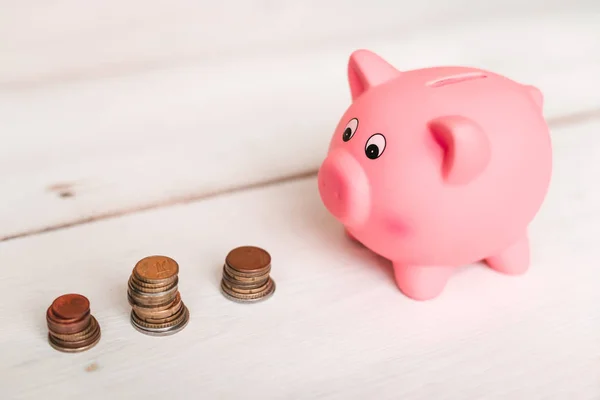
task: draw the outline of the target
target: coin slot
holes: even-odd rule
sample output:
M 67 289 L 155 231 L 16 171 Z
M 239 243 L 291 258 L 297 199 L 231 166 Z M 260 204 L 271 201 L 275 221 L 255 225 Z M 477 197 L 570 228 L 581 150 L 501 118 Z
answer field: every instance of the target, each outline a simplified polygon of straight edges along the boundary
M 443 78 L 428 82 L 427 86 L 434 88 L 437 88 L 453 84 L 455 84 L 467 81 L 487 78 L 487 75 L 480 72 L 471 72 L 469 73 L 459 74 Z

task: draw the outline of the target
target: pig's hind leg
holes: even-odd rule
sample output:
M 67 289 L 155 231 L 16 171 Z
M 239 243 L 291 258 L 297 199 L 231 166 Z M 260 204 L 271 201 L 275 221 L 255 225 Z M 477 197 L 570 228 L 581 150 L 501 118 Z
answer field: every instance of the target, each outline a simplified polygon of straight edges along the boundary
M 396 283 L 401 292 L 410 298 L 417 300 L 429 300 L 438 296 L 443 290 L 454 269 L 453 267 L 443 266 L 413 266 L 394 263 L 393 266 Z
M 525 234 L 521 239 L 498 254 L 485 259 L 486 263 L 493 269 L 504 274 L 517 275 L 525 273 L 529 267 L 530 261 L 530 251 L 528 238 Z

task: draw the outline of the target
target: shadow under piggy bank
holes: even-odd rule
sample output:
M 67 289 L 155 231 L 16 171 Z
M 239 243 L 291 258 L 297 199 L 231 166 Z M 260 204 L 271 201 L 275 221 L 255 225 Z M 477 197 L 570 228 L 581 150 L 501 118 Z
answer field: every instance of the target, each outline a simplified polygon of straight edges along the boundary
M 294 211 L 285 219 L 290 222 L 287 228 L 302 234 L 301 240 L 317 251 L 323 251 L 342 254 L 349 258 L 355 259 L 362 264 L 373 266 L 373 270 L 384 275 L 391 285 L 396 286 L 391 262 L 375 253 L 354 239 L 346 235 L 344 226 L 329 213 L 323 204 L 319 195 L 316 179 L 312 178 L 307 180 L 296 186 L 292 192 L 287 204 Z

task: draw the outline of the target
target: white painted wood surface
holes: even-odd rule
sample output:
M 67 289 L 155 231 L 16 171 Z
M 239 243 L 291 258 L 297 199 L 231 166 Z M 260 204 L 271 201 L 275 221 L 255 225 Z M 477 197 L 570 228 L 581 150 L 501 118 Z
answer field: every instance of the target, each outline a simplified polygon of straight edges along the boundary
M 399 31 L 380 36 L 349 37 L 346 41 L 314 48 L 291 47 L 288 52 L 228 60 L 208 60 L 183 66 L 115 76 L 91 76 L 74 81 L 49 80 L 33 85 L 3 86 L 0 90 L 0 179 L 3 189 L 0 199 L 0 240 L 37 231 L 164 204 L 198 198 L 224 190 L 315 171 L 323 157 L 333 128 L 349 101 L 345 72 L 348 54 L 357 47 L 367 47 L 380 53 L 402 70 L 440 64 L 466 64 L 494 70 L 523 82 L 539 86 L 545 93 L 545 113 L 552 123 L 572 114 L 597 111 L 600 106 L 600 2 L 593 8 L 586 11 L 574 7 L 570 13 L 539 12 L 534 19 L 529 15 L 470 22 L 452 27 L 445 26 L 407 32 Z M 59 196 L 57 185 L 67 186 L 75 196 L 66 199 Z
M 600 269 L 596 263 L 600 231 L 600 193 L 597 182 L 600 171 L 600 120 L 554 130 L 555 171 L 548 199 L 531 228 L 532 269 L 522 277 L 503 276 L 479 264 L 457 272 L 440 298 L 426 303 L 407 300 L 395 287 L 388 264 L 345 238 L 340 227 L 319 203 L 315 178 L 223 196 L 191 204 L 175 206 L 1 243 L 0 304 L 0 399 L 82 398 L 91 399 L 184 399 L 368 399 L 600 399 Z M 181 263 L 180 290 L 193 318 L 184 331 L 167 339 L 142 336 L 129 325 L 126 280 L 136 260 L 155 253 L 171 255 Z M 262 304 L 244 305 L 229 302 L 218 292 L 219 276 L 224 256 L 232 246 L 252 243 L 267 248 L 274 258 L 272 275 L 278 284 L 275 296 Z M 59 354 L 46 344 L 44 313 L 50 301 L 58 294 L 75 291 L 87 295 L 103 330 L 103 340 L 91 351 L 74 355 Z
M 336 399 L 471 400 L 600 399 L 600 275 L 596 253 L 600 236 L 600 76 L 600 3 L 595 0 L 409 1 L 340 1 L 198 1 L 142 2 L 138 0 L 108 0 L 89 5 L 73 0 L 0 2 L 0 316 L 0 399 L 103 399 Z M 388 263 L 348 240 L 319 202 L 315 178 L 297 178 L 315 172 L 325 153 L 332 130 L 349 101 L 345 72 L 348 54 L 361 46 L 378 52 L 401 70 L 439 64 L 464 64 L 490 69 L 541 88 L 545 95 L 545 113 L 551 123 L 556 164 L 550 194 L 531 230 L 533 266 L 525 277 L 506 277 L 478 265 L 458 270 L 441 297 L 426 304 L 409 300 L 396 289 Z M 181 263 L 181 293 L 193 316 L 186 330 L 170 338 L 149 338 L 129 326 L 125 284 L 135 261 L 157 252 L 172 256 Z M 229 302 L 218 291 L 220 268 L 227 250 L 242 243 L 263 246 L 273 254 L 276 296 L 263 304 L 241 305 Z M 104 334 L 98 347 L 72 356 L 56 352 L 46 343 L 44 312 L 54 297 L 67 292 L 80 292 L 89 297 Z M 291 181 L 277 186 L 265 184 L 278 179 Z
M 548 13 L 563 14 L 571 12 L 588 13 L 598 11 L 597 0 L 490 0 L 485 3 L 473 0 L 431 0 L 426 2 L 373 0 L 367 2 L 359 0 L 255 0 L 251 1 L 237 0 L 160 0 L 151 2 L 140 0 L 106 0 L 92 3 L 73 0 L 44 1 L 34 0 L 0 0 L 0 87 L 80 78 L 89 76 L 138 71 L 150 67 L 158 68 L 194 62 L 201 63 L 218 59 L 237 60 L 241 55 L 253 57 L 290 51 L 324 49 L 342 44 L 352 46 L 354 42 L 376 37 L 399 38 L 423 34 L 441 27 L 447 29 L 473 22 L 490 21 L 516 16 L 532 21 Z

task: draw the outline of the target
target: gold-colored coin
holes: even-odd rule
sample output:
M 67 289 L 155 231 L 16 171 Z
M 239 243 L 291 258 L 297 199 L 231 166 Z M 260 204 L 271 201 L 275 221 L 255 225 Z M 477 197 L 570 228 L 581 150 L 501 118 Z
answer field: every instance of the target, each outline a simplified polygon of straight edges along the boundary
M 179 273 L 179 266 L 176 261 L 169 257 L 157 255 L 143 258 L 134 266 L 134 273 L 138 279 L 144 282 L 152 284 L 156 284 L 172 278 Z
M 138 326 L 148 330 L 160 329 L 164 329 L 176 326 L 181 323 L 184 319 L 188 317 L 188 311 L 187 307 L 183 304 L 181 312 L 177 319 L 164 323 L 157 323 L 159 324 L 152 323 L 148 323 L 138 318 L 134 312 L 131 313 L 131 320 Z
M 147 335 L 152 336 L 167 336 L 172 335 L 184 329 L 187 325 L 190 319 L 189 312 L 186 307 L 182 320 L 178 324 L 162 328 L 149 328 L 142 326 L 138 325 L 135 320 L 131 317 L 131 323 L 134 328 L 140 332 Z
M 166 291 L 154 293 L 147 293 L 141 292 L 137 290 L 130 285 L 128 287 L 130 295 L 135 299 L 139 299 L 140 301 L 155 304 L 162 301 L 166 298 L 169 298 L 169 296 L 174 297 L 178 291 L 178 287 L 176 286 L 170 288 Z
M 231 300 L 238 302 L 255 302 L 261 300 L 265 300 L 273 295 L 275 291 L 275 283 L 270 279 L 264 290 L 260 293 L 254 294 L 243 294 L 234 292 L 221 282 L 221 289 L 224 295 Z
M 241 281 L 236 277 L 232 276 L 228 273 L 225 270 L 222 278 L 233 285 L 241 287 L 250 289 L 258 287 L 264 285 L 268 281 L 269 277 L 268 274 L 259 280 L 247 281 Z
M 162 281 L 158 284 L 149 284 L 138 279 L 135 273 L 132 273 L 129 279 L 134 287 L 140 291 L 144 292 L 149 290 L 151 292 L 156 290 L 159 291 L 177 284 L 178 282 L 178 277 L 177 275 L 164 281 Z
M 97 320 L 92 315 L 90 322 L 87 328 L 83 331 L 77 333 L 69 334 L 62 334 L 56 333 L 52 331 L 48 332 L 52 335 L 52 337 L 65 342 L 76 342 L 87 339 L 93 335 L 98 326 Z
M 181 315 L 184 311 L 183 303 L 180 303 L 180 306 L 178 306 L 178 310 L 172 315 L 167 317 L 162 318 L 154 316 L 155 317 L 149 318 L 143 318 L 139 316 L 136 312 L 136 316 L 141 320 L 149 324 L 158 324 L 156 325 L 165 324 L 174 321 L 181 317 Z
M 243 294 L 258 294 L 264 292 L 268 287 L 269 281 L 267 281 L 262 285 L 260 287 L 249 289 L 237 287 L 224 280 L 223 280 L 222 284 L 226 286 L 227 288 L 236 293 Z
M 167 292 L 178 286 L 178 280 L 177 278 L 167 285 L 156 287 L 150 287 L 140 286 L 136 281 L 132 275 L 128 282 L 128 287 L 138 293 L 146 295 L 158 294 L 159 293 Z
M 138 279 L 134 269 L 131 274 L 130 278 L 136 287 L 154 289 L 158 289 L 163 288 L 169 286 L 174 282 L 178 280 L 178 276 L 176 275 L 171 278 L 166 279 L 157 283 L 148 283 Z
M 141 310 L 142 313 L 156 312 L 169 309 L 182 300 L 179 292 L 177 292 L 174 299 L 170 302 L 162 305 L 150 306 L 143 304 L 132 304 L 132 308 L 135 310 Z
M 134 307 L 133 312 L 141 319 L 146 321 L 153 322 L 157 320 L 165 319 L 177 314 L 182 308 L 183 302 L 179 301 L 170 308 L 164 310 L 156 311 L 152 309 L 143 309 Z
M 68 352 L 72 353 L 85 351 L 93 347 L 100 341 L 101 335 L 101 330 L 98 324 L 93 336 L 85 340 L 76 342 L 66 342 L 55 339 L 49 332 L 48 336 L 48 340 L 51 346 L 55 349 L 64 352 Z
M 223 269 L 224 273 L 226 273 L 237 280 L 244 282 L 252 282 L 258 280 L 266 279 L 270 273 L 270 268 L 264 270 L 259 273 L 255 273 L 249 274 L 241 273 L 238 271 L 225 264 Z

